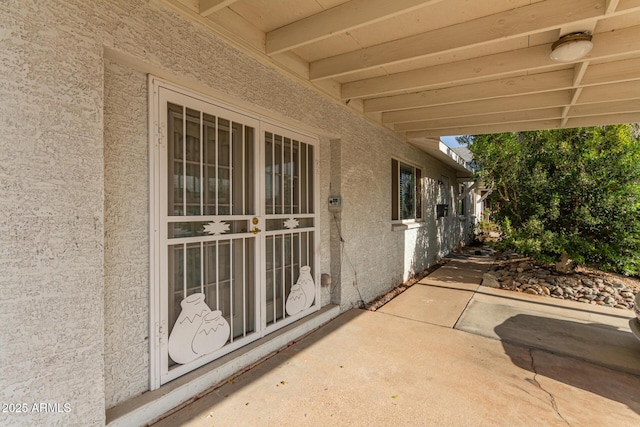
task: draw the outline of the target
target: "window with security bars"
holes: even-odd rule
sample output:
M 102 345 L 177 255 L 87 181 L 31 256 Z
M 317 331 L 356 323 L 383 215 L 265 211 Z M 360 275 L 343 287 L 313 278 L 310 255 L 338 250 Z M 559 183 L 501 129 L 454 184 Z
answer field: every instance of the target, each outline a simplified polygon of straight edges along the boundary
M 204 301 L 211 310 L 219 310 L 231 328 L 229 344 L 255 332 L 255 286 L 254 282 L 255 248 L 253 237 L 244 235 L 248 230 L 246 216 L 254 215 L 254 176 L 255 126 L 167 101 L 167 236 L 170 242 L 167 255 L 168 288 L 167 313 L 168 324 L 172 329 L 182 310 L 182 300 L 194 293 L 204 293 Z M 220 233 L 209 233 L 206 229 L 214 218 L 228 228 Z M 170 359 L 169 367 L 178 366 Z M 211 112 L 219 111 L 212 107 Z
M 392 220 L 418 220 L 422 219 L 422 173 L 421 169 L 394 159 L 392 159 Z
M 314 227 L 314 146 L 307 139 L 292 137 L 295 135 L 276 128 L 271 127 L 264 130 L 264 203 L 266 218 L 266 236 L 265 240 L 266 272 L 265 292 L 266 324 L 270 326 L 278 323 L 290 316 L 286 306 L 288 298 L 303 266 L 307 266 L 313 271 L 314 232 L 310 229 Z
M 253 193 L 250 186 L 244 185 L 253 179 L 252 173 L 254 128 L 236 122 L 208 114 L 176 104 L 168 103 L 169 154 L 168 173 L 169 180 L 168 209 L 168 216 L 237 215 L 246 214 L 253 211 Z

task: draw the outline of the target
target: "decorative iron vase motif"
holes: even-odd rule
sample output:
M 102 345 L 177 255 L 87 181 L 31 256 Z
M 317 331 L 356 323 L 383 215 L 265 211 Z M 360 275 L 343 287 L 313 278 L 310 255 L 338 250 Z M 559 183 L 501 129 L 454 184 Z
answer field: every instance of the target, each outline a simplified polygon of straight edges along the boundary
M 306 302 L 306 297 L 300 286 L 296 284 L 297 285 L 292 286 L 285 305 L 286 311 L 289 316 L 291 316 L 296 314 L 303 310 Z
M 285 306 L 287 314 L 291 316 L 311 307 L 315 298 L 315 285 L 308 266 L 301 267 L 298 279 L 295 285 L 291 287 L 291 290 L 287 298 L 286 306 Z
M 304 293 L 306 297 L 306 301 L 303 309 L 307 309 L 311 307 L 315 298 L 315 284 L 311 275 L 311 271 L 309 266 L 303 266 L 300 270 L 300 274 L 296 283 L 301 288 Z
M 192 342 L 206 315 L 211 312 L 205 301 L 205 295 L 202 293 L 195 293 L 184 298 L 181 302 L 181 312 L 174 325 L 168 340 L 168 347 L 169 355 L 176 363 L 185 364 L 194 360 L 200 355 L 192 350 Z
M 216 310 L 205 315 L 201 324 L 193 338 L 192 345 L 192 350 L 199 355 L 208 354 L 222 347 L 228 341 L 230 334 L 230 327 L 228 322 L 222 315 L 222 311 Z

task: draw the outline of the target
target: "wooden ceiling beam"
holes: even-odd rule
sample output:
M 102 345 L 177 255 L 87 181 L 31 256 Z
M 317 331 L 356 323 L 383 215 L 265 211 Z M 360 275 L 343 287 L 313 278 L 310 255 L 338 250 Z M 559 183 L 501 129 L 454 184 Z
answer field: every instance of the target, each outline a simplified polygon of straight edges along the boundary
M 352 0 L 345 3 L 266 33 L 266 54 L 273 55 L 305 45 L 370 24 L 397 16 L 428 5 L 433 4 L 442 0 Z
M 619 0 L 606 0 L 606 3 L 605 12 L 607 15 L 615 13 L 617 6 L 618 8 Z
M 632 113 L 618 114 L 620 113 L 592 116 L 578 117 L 569 119 L 566 125 L 567 128 L 598 126 L 632 123 L 640 122 L 640 112 L 630 112 Z
M 410 143 L 413 140 L 421 140 L 431 138 L 438 138 L 442 136 L 461 135 L 470 135 L 489 134 L 507 132 L 514 132 L 531 130 L 554 129 L 560 128 L 560 119 L 547 120 L 516 123 L 506 123 L 465 127 L 457 127 L 434 129 L 425 131 L 409 132 L 405 135 Z
M 574 66 L 574 77 L 573 82 L 574 92 L 570 104 L 564 107 L 562 117 L 561 127 L 565 126 L 568 120 L 568 116 L 571 106 L 576 104 L 581 94 L 583 89 L 580 85 L 583 78 L 590 63 L 589 61 L 585 61 Z
M 618 108 L 622 112 L 640 110 L 640 84 L 634 82 L 590 88 L 576 88 L 543 93 L 475 101 L 386 112 L 382 113 L 382 123 L 387 124 L 394 124 L 396 130 L 403 131 L 412 130 L 410 126 L 425 126 L 427 122 L 435 120 L 454 119 L 460 119 L 468 117 L 494 115 L 494 119 L 499 114 L 513 113 L 514 117 L 520 117 L 524 120 L 528 120 L 525 114 L 530 114 L 535 120 L 536 114 L 546 114 L 541 112 L 535 113 L 535 110 L 555 108 L 566 108 L 566 111 L 559 115 L 560 118 L 577 114 L 570 111 L 597 111 L 589 114 L 605 114 L 607 104 L 611 109 Z M 603 108 L 602 112 L 598 113 L 598 104 Z M 592 88 L 598 91 L 589 92 Z M 400 127 L 400 123 L 408 123 Z
M 640 0 L 619 0 L 616 9 L 617 12 L 630 10 L 631 9 L 635 8 L 640 7 Z
M 432 129 L 423 131 L 411 132 L 407 132 L 406 137 L 409 142 L 452 135 L 470 135 L 489 134 L 507 132 L 529 131 L 549 129 L 557 129 L 561 128 L 561 124 L 560 120 L 555 119 L 553 120 L 547 120 L 516 123 L 505 123 L 464 127 L 466 126 L 446 128 Z M 570 118 L 566 124 L 566 128 L 612 125 L 617 124 L 633 123 L 640 122 L 640 112 L 621 113 L 584 117 Z
M 580 63 L 572 70 L 562 70 L 469 84 L 399 95 L 368 99 L 364 100 L 364 113 L 371 113 L 416 108 L 477 100 L 538 93 L 581 87 L 640 80 L 640 58 L 625 60 L 593 65 L 586 67 Z
M 578 101 L 577 104 L 583 104 L 620 100 L 640 98 L 640 81 L 631 81 L 629 82 L 615 83 L 615 84 L 585 87 L 582 92 Z
M 342 99 L 364 98 L 441 86 L 451 86 L 457 83 L 468 82 L 489 77 L 498 77 L 513 73 L 555 65 L 549 57 L 550 44 L 527 48 L 450 63 L 397 73 L 385 76 L 365 79 L 342 84 Z
M 563 111 L 563 107 L 555 107 L 535 110 L 515 111 L 480 115 L 437 120 L 428 120 L 416 122 L 400 123 L 394 125 L 395 132 L 404 132 L 444 128 L 486 125 L 504 123 L 518 123 L 523 122 L 556 119 L 562 118 Z
M 444 85 L 451 86 L 461 82 L 469 82 L 483 78 L 497 77 L 516 72 L 523 72 L 555 67 L 559 64 L 550 59 L 551 44 L 545 44 L 476 58 L 393 74 L 386 76 L 371 78 L 342 84 L 342 98 L 347 99 L 372 97 Z M 610 32 L 593 35 L 594 48 L 586 59 L 593 60 L 612 57 L 640 52 L 640 26 L 634 26 Z
M 407 131 L 406 136 L 409 141 L 451 135 L 471 135 L 534 130 L 562 128 L 562 119 L 552 119 L 542 120 L 507 122 L 489 124 L 485 123 L 476 125 L 433 128 L 417 131 Z M 625 103 L 602 103 L 598 109 L 596 104 L 591 105 L 589 112 L 594 114 L 581 116 L 569 117 L 565 124 L 566 128 L 597 126 L 640 122 L 640 111 L 632 109 L 640 103 Z
M 628 99 L 630 100 L 615 101 L 586 104 L 574 105 L 570 107 L 568 115 L 569 118 L 612 114 L 640 112 L 640 99 Z
M 561 127 L 565 126 L 567 122 L 569 113 L 572 106 L 576 104 L 582 92 L 583 88 L 579 87 L 573 90 L 573 95 L 571 101 L 568 105 L 564 107 L 562 115 L 562 120 Z
M 639 69 L 640 71 L 640 58 L 633 58 L 619 61 L 590 65 L 581 81 L 582 85 L 588 86 L 614 82 L 620 82 L 634 80 L 638 79 L 640 76 Z
M 584 61 L 586 62 L 578 63 L 574 68 L 573 88 L 574 87 L 579 87 L 590 63 L 588 62 L 590 61 Z
M 379 98 L 365 99 L 364 104 L 364 111 L 367 113 L 406 109 L 471 101 L 521 95 L 566 89 L 571 88 L 574 75 L 574 70 L 562 70 L 510 78 L 506 78 L 485 82 L 462 85 L 407 94 Z
M 569 104 L 573 95 L 573 90 L 558 91 L 529 95 L 500 98 L 462 103 L 428 107 L 406 110 L 386 112 L 382 114 L 382 121 L 386 124 L 418 121 L 450 118 L 506 112 L 538 109 L 554 107 L 562 107 Z
M 208 16 L 224 8 L 229 6 L 238 0 L 199 0 L 199 14 L 203 16 Z
M 317 80 L 330 78 L 387 65 L 486 44 L 492 42 L 525 36 L 560 27 L 569 23 L 579 22 L 589 19 L 596 19 L 604 15 L 605 0 L 547 0 L 488 16 L 385 43 L 360 50 L 323 59 L 310 63 L 310 80 Z

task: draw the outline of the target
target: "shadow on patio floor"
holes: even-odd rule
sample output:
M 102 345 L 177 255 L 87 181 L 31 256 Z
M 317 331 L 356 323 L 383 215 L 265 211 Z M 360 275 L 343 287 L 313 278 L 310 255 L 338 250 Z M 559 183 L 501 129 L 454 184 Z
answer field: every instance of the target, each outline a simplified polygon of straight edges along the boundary
M 523 314 L 518 314 L 497 325 L 494 330 L 502 342 L 505 352 L 516 366 L 527 370 L 535 374 L 532 381 L 556 399 L 566 399 L 566 386 L 575 387 L 625 405 L 640 415 L 640 393 L 634 389 L 638 384 L 640 368 L 640 345 L 629 332 L 620 330 L 612 326 L 595 323 L 582 323 L 573 321 Z M 522 352 L 522 345 L 528 348 L 528 356 Z M 560 390 L 556 397 L 552 389 Z

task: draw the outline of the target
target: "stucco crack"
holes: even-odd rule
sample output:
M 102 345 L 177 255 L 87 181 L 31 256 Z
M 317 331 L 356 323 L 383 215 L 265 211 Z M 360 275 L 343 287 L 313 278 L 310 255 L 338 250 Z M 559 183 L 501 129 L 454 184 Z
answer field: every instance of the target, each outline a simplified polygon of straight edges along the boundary
M 546 393 L 549 397 L 551 405 L 556 414 L 569 426 L 571 425 L 562 415 L 559 411 L 555 398 L 552 393 L 547 390 L 538 382 L 537 378 L 538 374 L 535 363 L 533 355 L 533 351 L 530 347 L 528 350 L 531 361 L 531 369 L 534 374 L 532 381 L 532 383 L 536 385 L 540 390 Z

